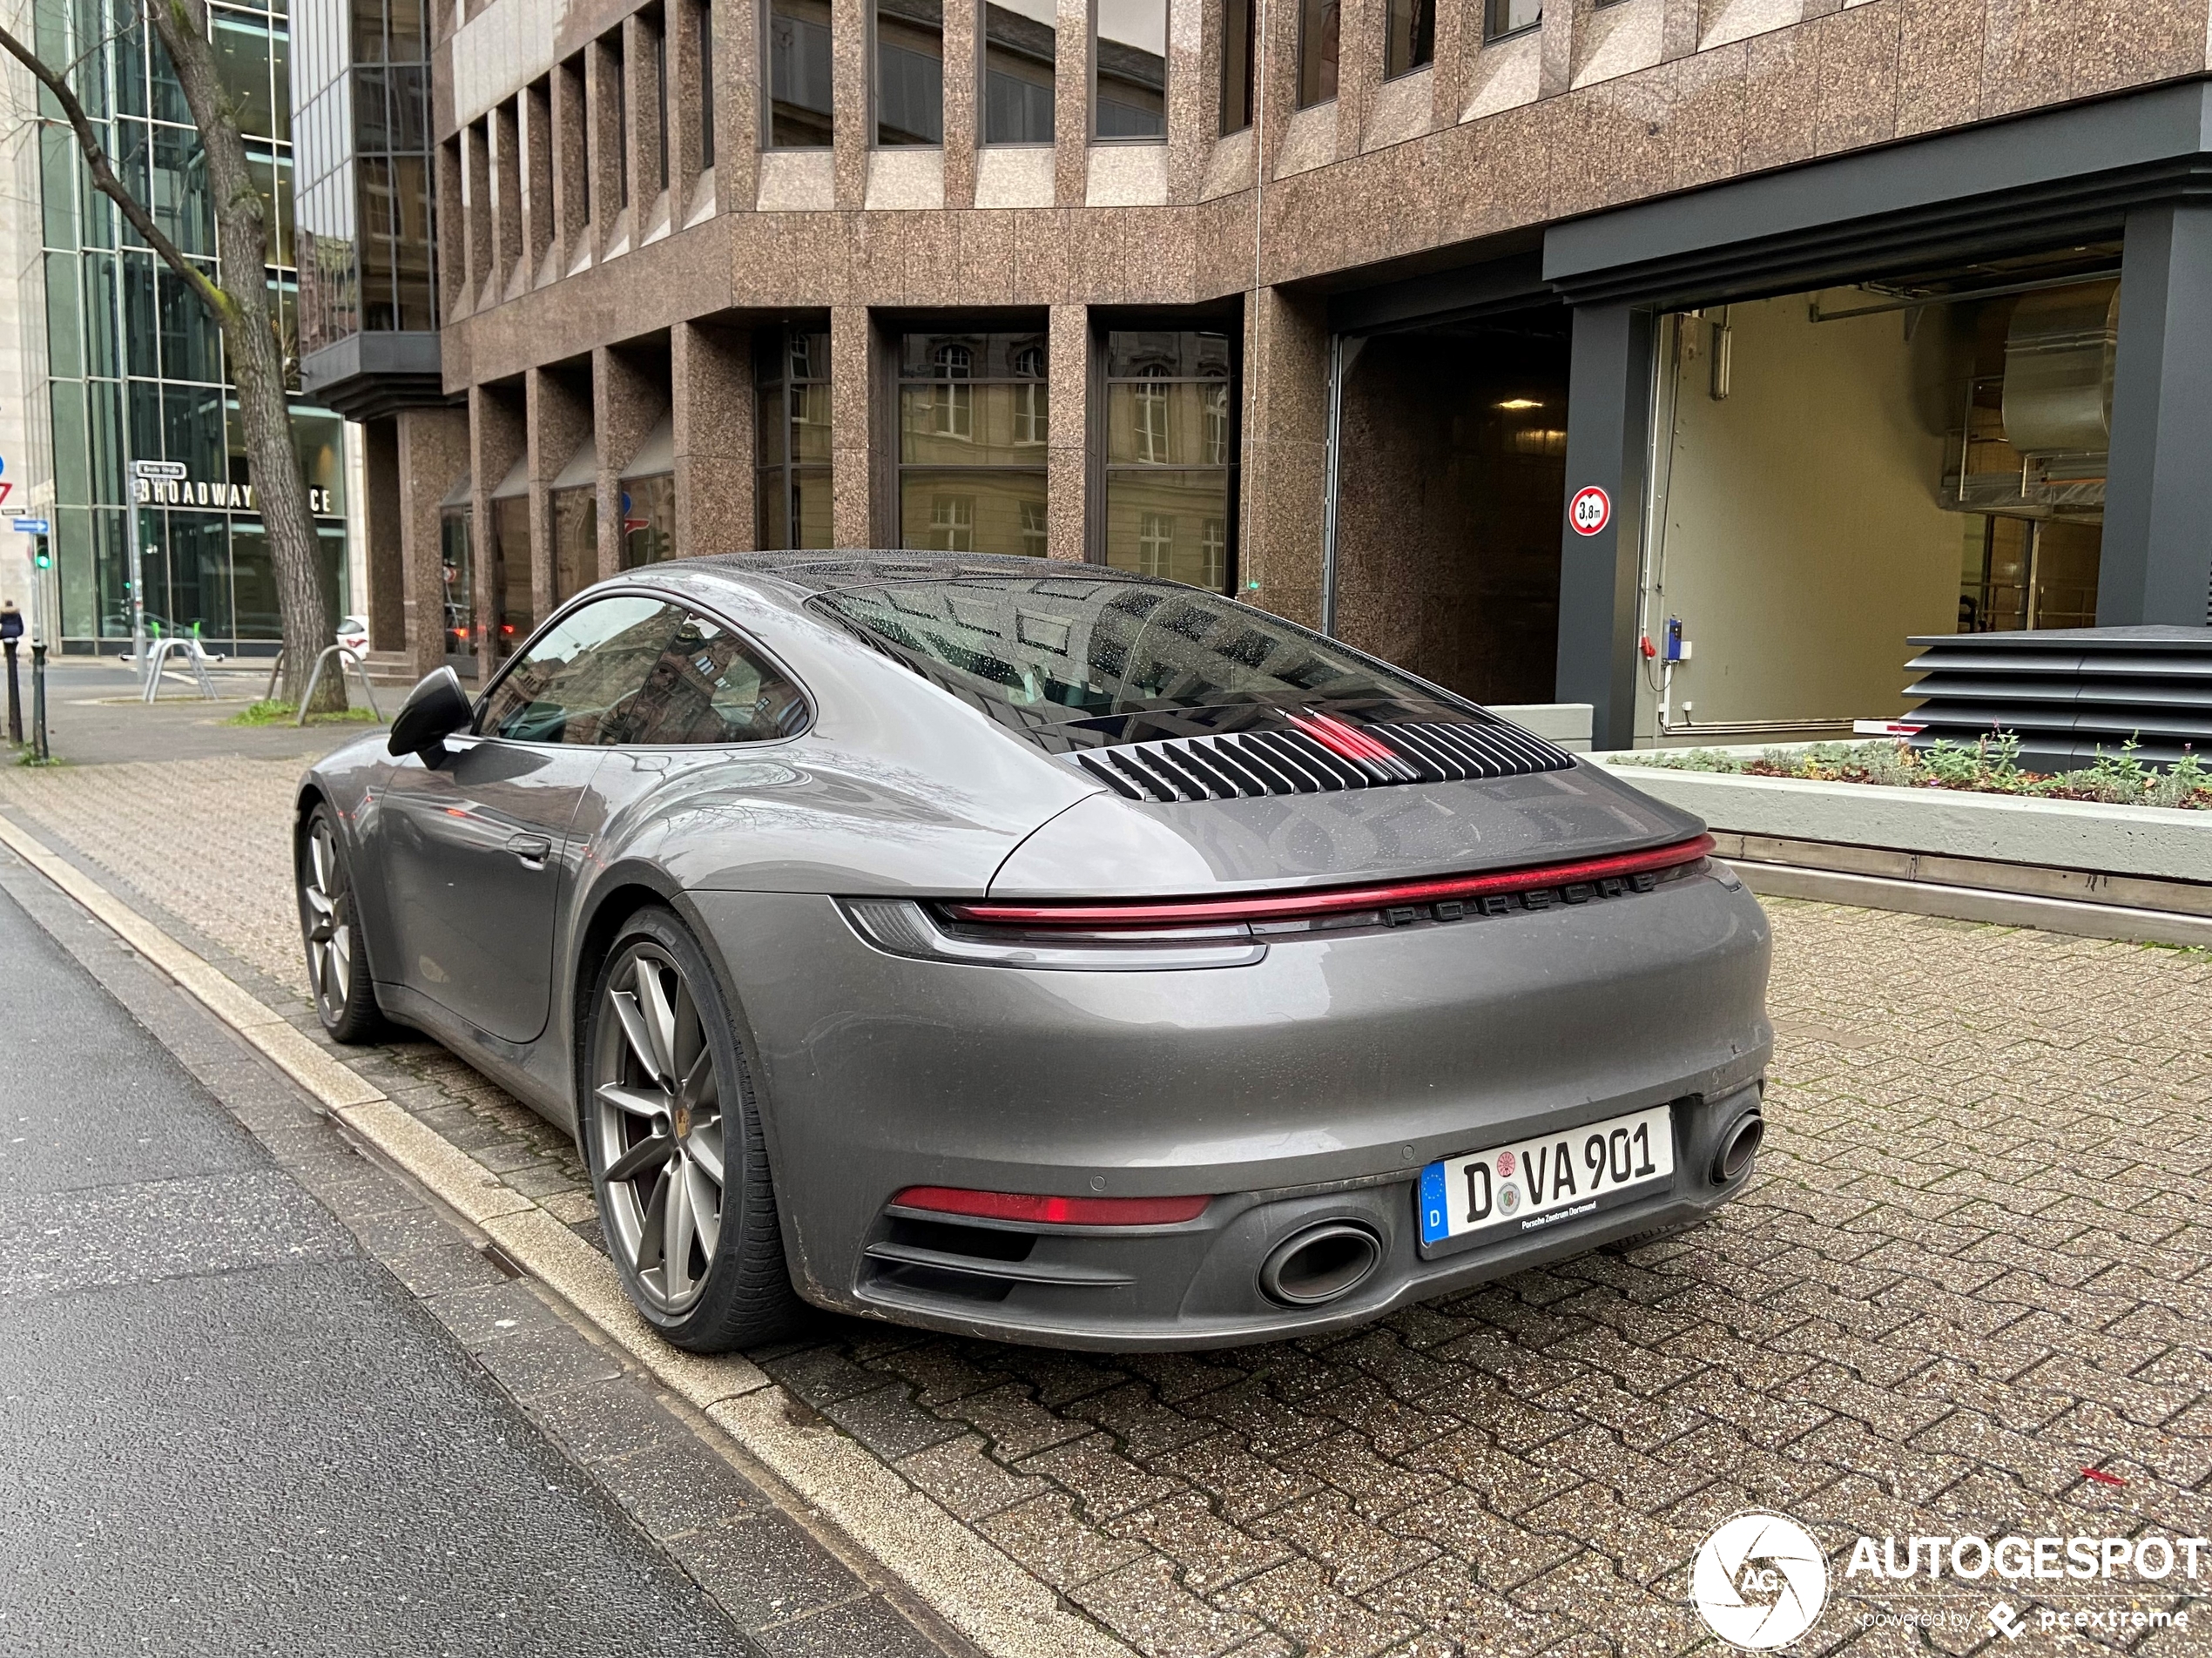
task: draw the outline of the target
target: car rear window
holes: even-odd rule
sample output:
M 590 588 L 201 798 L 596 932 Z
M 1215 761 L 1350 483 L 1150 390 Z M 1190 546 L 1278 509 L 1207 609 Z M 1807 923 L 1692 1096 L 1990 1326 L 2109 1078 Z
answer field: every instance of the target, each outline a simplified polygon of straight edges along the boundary
M 1019 712 L 1018 724 L 1052 723 L 1250 702 L 1309 704 L 1383 698 L 1433 703 L 1435 691 L 1288 622 L 1234 601 L 1170 583 L 1058 576 L 907 582 L 821 594 L 812 603 L 921 674 L 987 706 Z

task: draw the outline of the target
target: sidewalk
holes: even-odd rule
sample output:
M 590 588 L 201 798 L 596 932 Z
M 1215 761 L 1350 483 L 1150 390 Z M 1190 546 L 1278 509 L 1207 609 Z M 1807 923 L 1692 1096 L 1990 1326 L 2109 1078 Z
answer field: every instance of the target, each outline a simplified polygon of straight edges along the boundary
M 1342 1336 L 1211 1355 L 1079 1357 L 823 1318 L 807 1340 L 754 1354 L 786 1417 L 834 1425 L 844 1450 L 894 1474 L 935 1519 L 1055 1595 L 1104 1641 L 1150 1655 L 1684 1651 L 1710 1639 L 1685 1602 L 1689 1557 L 1713 1524 L 1745 1507 L 1778 1508 L 1833 1543 L 1858 1533 L 2207 1532 L 2203 1482 L 2212 1472 L 2212 1236 L 2197 1219 L 2212 1116 L 2207 955 L 1820 906 L 1775 902 L 1777 1062 L 1758 1185 L 1713 1223 L 1676 1240 L 1534 1272 Z M 307 1032 L 289 887 L 288 809 L 297 762 L 213 758 L 0 773 L 0 808 Z M 566 1140 L 439 1050 L 418 1043 L 347 1057 L 414 1116 L 596 1245 L 589 1190 Z M 1925 1609 L 1933 1590 L 1838 1580 L 1821 1648 L 1901 1649 L 1896 1628 L 1860 1630 L 1859 1614 Z M 2190 1636 L 2169 1630 L 2126 1649 L 2181 1654 Z M 2028 1603 L 2087 1604 L 2072 1585 Z M 2179 1580 L 2147 1605 L 2192 1604 Z

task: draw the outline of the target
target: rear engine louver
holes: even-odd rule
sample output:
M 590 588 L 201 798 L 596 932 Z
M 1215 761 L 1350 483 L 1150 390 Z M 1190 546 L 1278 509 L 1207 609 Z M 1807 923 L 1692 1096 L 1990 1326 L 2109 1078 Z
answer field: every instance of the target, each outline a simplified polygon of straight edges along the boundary
M 1390 751 L 1388 758 L 1353 758 L 1303 731 L 1248 731 L 1157 740 L 1079 751 L 1069 758 L 1085 772 L 1130 799 L 1169 802 L 1333 792 L 1406 784 L 1506 778 L 1573 768 L 1573 756 L 1520 728 L 1501 723 L 1422 722 L 1363 726 L 1358 730 Z

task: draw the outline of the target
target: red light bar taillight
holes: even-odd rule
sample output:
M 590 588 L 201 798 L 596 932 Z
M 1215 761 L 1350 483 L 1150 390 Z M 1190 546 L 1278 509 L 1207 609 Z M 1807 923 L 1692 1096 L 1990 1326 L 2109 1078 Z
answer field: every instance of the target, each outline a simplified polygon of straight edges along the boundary
M 1130 1226 L 1174 1223 L 1195 1219 L 1211 1200 L 1208 1196 L 1128 1198 L 1035 1195 L 925 1186 L 900 1190 L 891 1201 L 894 1207 L 997 1220 L 1080 1225 Z
M 1518 893 L 1651 873 L 1698 861 L 1714 851 L 1713 837 L 1702 834 L 1688 840 L 1642 851 L 1483 874 L 1433 878 L 1325 891 L 1193 900 L 1122 902 L 953 903 L 944 908 L 960 921 L 1005 926 L 1106 927 L 1161 927 L 1300 920 L 1339 913 Z

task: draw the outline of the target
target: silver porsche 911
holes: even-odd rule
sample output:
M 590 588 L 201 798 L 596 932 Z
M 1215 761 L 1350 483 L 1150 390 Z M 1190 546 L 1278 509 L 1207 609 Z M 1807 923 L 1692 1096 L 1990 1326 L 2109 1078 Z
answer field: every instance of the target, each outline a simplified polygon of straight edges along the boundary
M 637 1306 L 672 1342 L 703 1351 L 765 1341 L 790 1325 L 801 1304 L 1008 1340 L 1080 1347 L 1212 1347 L 1334 1327 L 1596 1245 L 1689 1225 L 1743 1187 L 1760 1140 L 1769 936 L 1759 906 L 1721 866 L 1700 823 L 1461 698 L 1258 610 L 1163 580 L 1020 558 L 889 553 L 743 555 L 658 565 L 590 589 L 550 618 L 472 703 L 448 670 L 421 683 L 390 729 L 316 765 L 298 800 L 299 906 L 321 1018 L 340 1041 L 367 1040 L 386 1018 L 424 1031 L 579 1137 L 611 1255 Z

